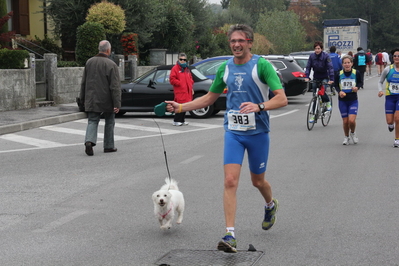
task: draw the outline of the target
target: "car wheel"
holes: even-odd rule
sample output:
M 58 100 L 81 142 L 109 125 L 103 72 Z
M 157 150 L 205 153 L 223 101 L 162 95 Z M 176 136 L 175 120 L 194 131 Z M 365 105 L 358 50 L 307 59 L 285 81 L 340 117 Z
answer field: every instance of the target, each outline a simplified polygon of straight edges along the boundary
M 219 113 L 221 111 L 216 109 L 213 111 L 213 115 L 215 115 Z
M 193 118 L 207 118 L 211 116 L 214 112 L 214 106 L 212 105 L 204 108 L 203 108 L 190 111 L 190 113 Z M 193 99 L 203 96 L 203 94 L 195 94 Z

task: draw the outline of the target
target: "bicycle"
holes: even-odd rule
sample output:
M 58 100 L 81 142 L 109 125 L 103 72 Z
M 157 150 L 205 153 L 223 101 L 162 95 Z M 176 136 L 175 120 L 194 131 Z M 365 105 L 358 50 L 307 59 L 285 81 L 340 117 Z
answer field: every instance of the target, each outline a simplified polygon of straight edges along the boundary
M 331 117 L 333 104 L 332 97 L 332 92 L 328 93 L 326 89 L 325 88 L 326 85 L 330 86 L 327 82 L 323 82 L 311 80 L 310 82 L 309 80 L 308 86 L 313 83 L 317 82 L 316 92 L 314 93 L 312 98 L 309 104 L 307 115 L 307 127 L 309 131 L 312 130 L 318 119 L 322 119 L 321 120 L 324 127 L 328 125 L 329 122 Z M 322 102 L 322 97 L 321 97 L 323 93 L 327 94 L 330 100 L 331 106 L 331 110 L 328 111 L 326 107 L 326 103 Z M 313 123 L 310 122 L 310 119 L 313 115 L 314 117 Z

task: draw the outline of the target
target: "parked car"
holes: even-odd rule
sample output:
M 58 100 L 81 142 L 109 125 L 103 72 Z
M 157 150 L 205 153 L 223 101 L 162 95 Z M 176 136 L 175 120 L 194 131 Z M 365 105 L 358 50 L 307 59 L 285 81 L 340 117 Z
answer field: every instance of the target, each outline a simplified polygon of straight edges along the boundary
M 233 55 L 228 55 L 226 56 L 220 56 L 208 58 L 200 61 L 193 64 L 196 68 L 199 71 L 204 75 L 209 78 L 213 80 L 214 79 L 218 69 L 225 61 L 233 57 Z M 284 85 L 282 75 L 278 69 L 272 64 L 277 73 L 279 77 L 283 87 L 284 87 Z M 273 97 L 274 95 L 275 94 L 269 93 L 269 98 Z
M 263 55 L 261 56 L 270 61 L 281 73 L 284 85 L 286 96 L 295 96 L 303 94 L 307 91 L 307 84 L 305 81 L 305 73 L 303 69 L 297 64 L 293 57 L 285 55 Z
M 154 106 L 166 100 L 174 100 L 173 87 L 169 81 L 169 76 L 173 65 L 164 65 L 162 66 L 155 67 L 140 77 L 129 83 L 125 83 L 121 85 L 122 93 L 122 102 L 119 114 L 122 115 L 128 112 L 153 112 Z M 202 74 L 193 66 L 189 66 L 194 80 L 194 98 L 201 97 L 207 93 L 212 83 L 212 80 L 207 78 Z M 190 111 L 191 116 L 195 118 L 206 118 L 221 111 L 226 109 L 226 94 L 221 94 L 214 104 L 205 108 Z
M 306 73 L 306 69 L 307 63 L 309 59 L 309 55 L 294 55 L 292 56 L 297 63 L 299 65 L 303 68 Z M 309 77 L 311 79 L 313 79 L 313 69 L 311 69 Z

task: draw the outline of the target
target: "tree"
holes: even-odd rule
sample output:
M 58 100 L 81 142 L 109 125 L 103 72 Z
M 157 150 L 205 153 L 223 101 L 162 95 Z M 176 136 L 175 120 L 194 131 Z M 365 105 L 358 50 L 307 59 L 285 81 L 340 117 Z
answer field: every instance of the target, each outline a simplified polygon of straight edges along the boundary
M 163 3 L 164 12 L 162 14 L 162 22 L 157 31 L 154 32 L 154 38 L 152 43 L 151 48 L 166 48 L 176 52 L 184 52 L 189 53 L 194 51 L 194 47 L 193 32 L 195 29 L 193 16 L 186 11 L 182 5 L 178 3 L 174 0 L 164 0 Z
M 16 36 L 14 31 L 8 32 L 8 30 L 6 31 L 0 31 L 0 48 L 4 47 L 8 47 L 11 45 L 9 45 L 11 41 L 12 37 Z M 7 25 L 7 21 L 12 17 L 13 13 L 12 11 L 10 12 L 1 18 L 0 19 L 0 28 L 1 28 L 5 25 Z
M 93 5 L 89 8 L 87 16 L 85 21 L 92 22 L 97 22 L 103 25 L 106 34 L 118 34 L 122 32 L 125 28 L 126 23 L 124 10 L 118 5 L 105 1 L 101 2 Z
M 314 43 L 314 41 L 322 39 L 322 35 L 321 30 L 316 27 L 319 25 L 321 16 L 321 10 L 315 6 L 311 4 L 310 0 L 298 0 L 298 2 L 292 2 L 288 10 L 294 11 L 299 17 L 299 21 L 304 28 L 307 35 L 308 41 L 310 43 Z
M 265 13 L 260 15 L 259 20 L 256 26 L 257 32 L 265 36 L 270 40 L 272 44 L 271 51 L 278 54 L 289 54 L 290 52 L 302 50 L 305 40 L 306 34 L 303 27 L 299 22 L 299 17 L 292 11 L 278 11 L 274 11 Z

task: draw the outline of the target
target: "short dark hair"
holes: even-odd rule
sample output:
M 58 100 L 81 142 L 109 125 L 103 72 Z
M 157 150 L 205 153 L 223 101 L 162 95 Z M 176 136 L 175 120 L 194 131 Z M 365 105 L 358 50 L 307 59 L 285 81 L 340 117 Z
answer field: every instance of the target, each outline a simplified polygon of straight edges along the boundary
M 399 48 L 395 48 L 391 50 L 391 51 L 392 56 L 394 53 L 399 51 Z
M 320 46 L 321 49 L 323 49 L 323 43 L 319 41 L 316 41 L 314 44 L 314 48 L 317 48 L 315 47 Z
M 254 35 L 253 30 L 250 26 L 243 24 L 237 24 L 230 26 L 230 27 L 227 33 L 229 40 L 230 40 L 232 33 L 236 31 L 242 31 L 245 35 L 248 40 L 248 41 L 252 42 L 254 38 Z
M 335 46 L 331 46 L 330 49 L 330 53 L 335 53 L 336 49 L 336 47 Z
M 364 49 L 362 47 L 358 47 L 357 50 L 358 51 L 360 51 Z

